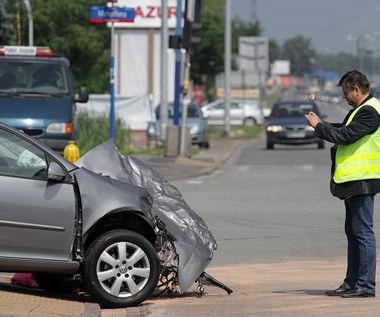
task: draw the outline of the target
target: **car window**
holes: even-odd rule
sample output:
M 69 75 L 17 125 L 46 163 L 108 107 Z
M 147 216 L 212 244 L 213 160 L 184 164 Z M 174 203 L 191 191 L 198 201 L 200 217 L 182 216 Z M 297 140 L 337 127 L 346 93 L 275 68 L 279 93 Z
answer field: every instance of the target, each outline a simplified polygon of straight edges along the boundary
M 220 102 L 221 103 L 217 103 L 215 106 L 211 107 L 211 109 L 218 110 L 223 110 L 224 108 L 224 102 Z
M 244 106 L 237 102 L 231 102 L 230 105 L 230 109 L 239 109 L 243 107 Z
M 187 117 L 192 118 L 196 118 L 201 117 L 201 113 L 199 107 L 195 104 L 189 104 L 188 106 L 187 113 Z
M 0 130 L 0 175 L 24 178 L 47 180 L 47 165 L 45 156 L 43 152 L 28 142 L 21 138 L 4 130 Z
M 199 108 L 197 104 L 193 103 L 189 103 L 188 105 L 187 112 L 187 117 L 192 118 L 194 118 L 201 117 L 201 113 Z M 174 107 L 172 103 L 169 103 L 168 106 L 168 117 L 169 119 L 173 119 L 174 117 Z M 161 119 L 160 118 L 160 105 L 156 108 L 155 112 L 157 120 Z M 179 114 L 181 118 L 181 110 Z
M 274 117 L 280 118 L 289 117 L 302 117 L 307 113 L 310 111 L 314 111 L 318 114 L 319 113 L 317 108 L 312 104 L 308 103 L 282 103 L 277 105 L 273 108 L 272 115 Z

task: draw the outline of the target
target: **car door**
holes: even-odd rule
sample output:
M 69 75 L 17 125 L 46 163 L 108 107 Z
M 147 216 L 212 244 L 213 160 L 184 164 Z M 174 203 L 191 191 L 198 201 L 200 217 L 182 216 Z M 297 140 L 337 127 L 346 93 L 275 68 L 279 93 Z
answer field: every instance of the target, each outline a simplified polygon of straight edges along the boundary
M 220 100 L 217 102 L 211 106 L 210 106 L 208 110 L 207 109 L 204 116 L 208 118 L 208 122 L 212 124 L 222 124 L 224 121 L 224 101 L 222 100 Z
M 49 160 L 55 160 L 51 156 L 47 156 L 45 152 L 28 140 L 10 130 L 0 128 L 0 258 L 56 260 L 69 260 L 73 241 L 75 213 L 76 209 L 75 196 L 73 186 L 70 182 L 54 182 L 47 179 L 48 164 Z
M 237 101 L 231 101 L 230 104 L 230 120 L 231 124 L 240 125 L 242 125 L 244 120 L 245 115 L 244 110 L 244 105 L 241 103 Z

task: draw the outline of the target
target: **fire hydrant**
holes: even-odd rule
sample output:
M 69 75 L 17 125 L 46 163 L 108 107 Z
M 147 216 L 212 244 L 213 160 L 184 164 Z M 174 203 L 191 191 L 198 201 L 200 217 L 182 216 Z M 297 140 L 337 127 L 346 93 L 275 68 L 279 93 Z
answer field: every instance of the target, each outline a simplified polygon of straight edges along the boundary
M 64 158 L 70 162 L 73 163 L 78 160 L 80 156 L 80 152 L 78 147 L 75 143 L 75 141 L 71 141 L 73 140 L 67 142 L 69 143 L 65 146 L 64 151 Z

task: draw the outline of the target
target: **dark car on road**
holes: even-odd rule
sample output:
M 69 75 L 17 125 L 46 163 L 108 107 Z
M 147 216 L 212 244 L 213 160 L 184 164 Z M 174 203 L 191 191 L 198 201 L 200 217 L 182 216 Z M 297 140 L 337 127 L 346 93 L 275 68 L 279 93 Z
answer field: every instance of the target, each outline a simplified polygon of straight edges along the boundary
M 314 100 L 290 99 L 288 100 L 279 100 L 273 107 L 269 117 L 266 118 L 266 149 L 274 149 L 274 144 L 300 145 L 305 144 L 317 144 L 319 149 L 323 149 L 325 145 L 323 140 L 318 138 L 314 135 L 314 130 L 307 122 L 304 115 L 310 111 L 315 112 L 319 117 L 326 118 L 321 113 L 318 106 Z

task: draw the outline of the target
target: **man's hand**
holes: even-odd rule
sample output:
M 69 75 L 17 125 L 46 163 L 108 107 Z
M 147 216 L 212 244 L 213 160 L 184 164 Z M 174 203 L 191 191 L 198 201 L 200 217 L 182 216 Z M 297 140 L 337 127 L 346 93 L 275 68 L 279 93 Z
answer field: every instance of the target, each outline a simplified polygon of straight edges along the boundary
M 309 113 L 305 114 L 305 117 L 311 127 L 312 126 L 314 129 L 318 123 L 322 122 L 322 121 L 314 112 L 310 111 Z

